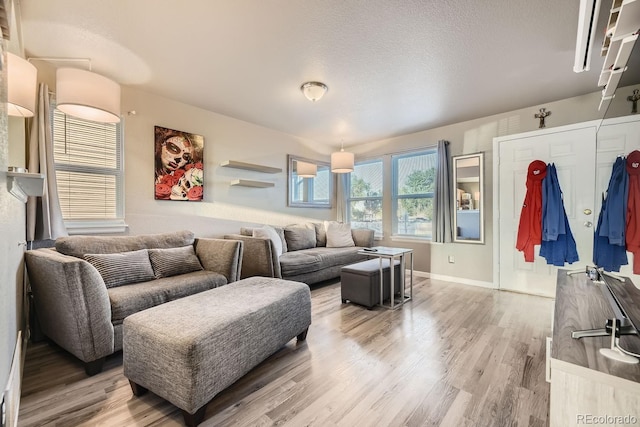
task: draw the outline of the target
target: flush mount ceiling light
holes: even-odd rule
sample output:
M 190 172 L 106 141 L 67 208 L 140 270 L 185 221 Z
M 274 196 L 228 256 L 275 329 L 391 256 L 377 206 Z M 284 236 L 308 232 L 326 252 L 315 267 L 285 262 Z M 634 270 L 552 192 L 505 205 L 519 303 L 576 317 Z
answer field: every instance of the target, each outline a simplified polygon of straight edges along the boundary
M 93 121 L 107 123 L 120 123 L 120 102 L 121 90 L 119 84 L 107 78 L 93 72 L 74 68 L 59 68 L 56 74 L 56 107 L 66 114 Z
M 324 84 L 320 82 L 316 82 L 312 81 L 313 82 L 307 82 L 301 85 L 300 89 L 308 100 L 315 102 L 321 99 L 328 90 L 328 87 Z
M 341 145 L 341 149 L 339 152 L 335 152 L 331 154 L 331 171 L 334 173 L 351 173 L 354 169 L 354 154 L 349 152 L 344 152 L 343 143 Z
M 37 71 L 36 67 L 23 58 L 9 52 L 7 55 L 8 101 L 8 115 L 22 117 L 33 117 L 35 110 L 36 93 L 37 83 Z

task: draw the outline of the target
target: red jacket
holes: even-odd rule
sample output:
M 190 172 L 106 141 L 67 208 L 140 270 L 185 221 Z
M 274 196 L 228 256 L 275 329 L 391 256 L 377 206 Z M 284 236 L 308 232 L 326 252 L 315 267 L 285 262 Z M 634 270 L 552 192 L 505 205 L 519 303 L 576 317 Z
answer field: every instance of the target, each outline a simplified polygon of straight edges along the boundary
M 546 175 L 546 165 L 543 161 L 535 160 L 529 164 L 526 184 L 527 190 L 521 213 L 516 244 L 516 249 L 524 252 L 525 262 L 534 262 L 534 246 L 541 243 L 542 235 L 542 181 Z
M 627 205 L 625 237 L 627 250 L 633 253 L 633 274 L 640 274 L 640 151 L 636 150 L 629 154 L 626 160 L 626 168 L 629 175 L 629 181 Z

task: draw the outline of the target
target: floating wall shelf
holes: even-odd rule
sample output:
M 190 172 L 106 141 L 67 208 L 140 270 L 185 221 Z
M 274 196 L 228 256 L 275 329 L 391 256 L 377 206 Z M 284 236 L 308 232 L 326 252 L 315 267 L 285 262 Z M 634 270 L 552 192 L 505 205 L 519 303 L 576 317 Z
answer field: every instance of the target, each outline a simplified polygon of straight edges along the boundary
M 259 181 L 251 180 L 241 179 L 238 179 L 231 181 L 231 186 L 240 186 L 249 187 L 262 188 L 273 187 L 276 185 L 272 182 Z
M 29 196 L 42 196 L 44 188 L 44 175 L 39 173 L 13 172 L 7 172 L 7 181 L 10 193 L 24 203 L 26 203 Z
M 225 167 L 240 169 L 273 174 L 282 172 L 282 168 L 278 168 L 249 163 L 242 162 L 231 160 L 221 162 L 220 166 Z

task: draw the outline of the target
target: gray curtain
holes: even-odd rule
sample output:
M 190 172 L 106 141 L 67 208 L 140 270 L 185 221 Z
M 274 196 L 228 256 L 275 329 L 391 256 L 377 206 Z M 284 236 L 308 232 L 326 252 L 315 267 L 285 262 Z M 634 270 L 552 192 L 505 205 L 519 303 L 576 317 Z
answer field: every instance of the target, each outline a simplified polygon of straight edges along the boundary
M 341 173 L 337 175 L 336 204 L 336 220 L 339 222 L 347 222 L 347 173 Z
M 53 145 L 50 115 L 50 103 L 48 85 L 39 83 L 36 111 L 28 133 L 28 171 L 32 173 L 41 173 L 45 175 L 44 194 L 40 197 L 29 196 L 27 203 L 27 241 L 54 239 L 68 235 L 62 216 L 58 197 L 53 155 Z
M 440 140 L 437 147 L 438 155 L 435 198 L 434 202 L 433 241 L 443 243 L 452 241 L 452 225 L 453 219 L 451 181 L 449 141 Z

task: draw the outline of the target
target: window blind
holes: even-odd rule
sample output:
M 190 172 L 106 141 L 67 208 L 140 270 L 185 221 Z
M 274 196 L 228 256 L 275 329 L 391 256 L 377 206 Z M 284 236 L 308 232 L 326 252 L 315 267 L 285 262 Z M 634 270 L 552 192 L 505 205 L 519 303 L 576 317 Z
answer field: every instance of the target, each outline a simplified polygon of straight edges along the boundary
M 57 183 L 62 214 L 65 221 L 88 221 L 123 219 L 123 183 L 121 125 L 112 123 L 99 123 L 69 116 L 52 107 L 53 141 Z

